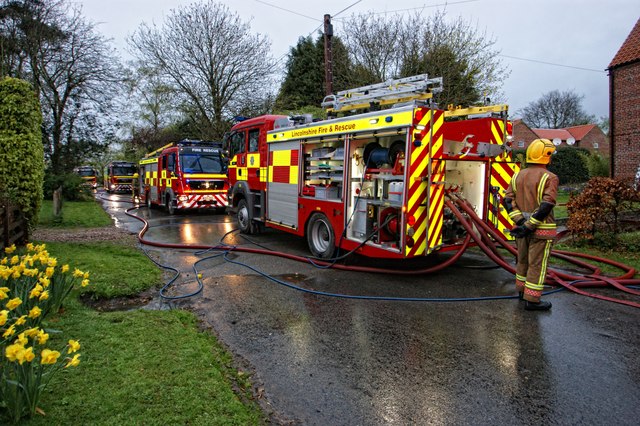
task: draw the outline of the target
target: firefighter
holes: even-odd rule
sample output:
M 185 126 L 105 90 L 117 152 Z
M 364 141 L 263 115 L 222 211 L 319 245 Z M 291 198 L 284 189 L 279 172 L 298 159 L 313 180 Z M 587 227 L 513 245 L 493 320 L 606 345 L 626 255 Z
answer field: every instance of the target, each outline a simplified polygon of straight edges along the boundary
M 517 254 L 516 285 L 520 299 L 525 301 L 525 310 L 550 310 L 551 302 L 540 300 L 545 280 L 548 260 L 553 242 L 556 236 L 556 225 L 554 220 L 553 209 L 555 205 L 559 180 L 557 176 L 546 169 L 556 149 L 553 143 L 547 139 L 535 139 L 526 150 L 526 159 L 527 167 L 514 175 L 507 189 L 503 203 L 510 217 L 516 225 L 510 232 L 516 239 Z

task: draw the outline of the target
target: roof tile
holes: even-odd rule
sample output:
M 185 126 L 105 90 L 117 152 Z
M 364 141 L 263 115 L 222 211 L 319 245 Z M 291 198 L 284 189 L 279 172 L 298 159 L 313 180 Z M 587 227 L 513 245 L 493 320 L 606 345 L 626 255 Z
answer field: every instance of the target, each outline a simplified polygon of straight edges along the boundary
M 609 69 L 635 61 L 640 59 L 640 20 L 639 18 L 634 27 L 629 34 L 627 38 L 614 57 L 609 65 Z

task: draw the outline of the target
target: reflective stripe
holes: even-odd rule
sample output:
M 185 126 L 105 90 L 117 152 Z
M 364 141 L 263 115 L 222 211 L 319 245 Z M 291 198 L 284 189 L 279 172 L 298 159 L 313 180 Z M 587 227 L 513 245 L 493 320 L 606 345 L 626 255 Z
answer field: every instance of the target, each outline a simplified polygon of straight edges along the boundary
M 538 204 L 540 205 L 542 202 L 542 200 L 546 183 L 549 177 L 549 174 L 545 173 L 542 177 L 539 183 L 537 192 L 538 194 Z

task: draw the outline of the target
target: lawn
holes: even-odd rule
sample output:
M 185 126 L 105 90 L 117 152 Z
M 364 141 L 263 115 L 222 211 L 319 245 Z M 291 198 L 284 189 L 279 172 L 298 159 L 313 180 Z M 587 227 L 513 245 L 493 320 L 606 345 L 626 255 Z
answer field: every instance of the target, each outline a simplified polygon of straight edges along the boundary
M 42 413 L 24 422 L 31 425 L 68 424 L 133 424 L 155 425 L 178 424 L 203 425 L 253 425 L 266 423 L 265 416 L 253 399 L 249 375 L 236 369 L 231 357 L 210 333 L 203 331 L 194 314 L 180 310 L 155 310 L 139 309 L 107 312 L 97 311 L 81 303 L 81 293 L 96 299 L 134 296 L 145 290 L 152 290 L 162 284 L 162 271 L 139 250 L 124 242 L 92 242 L 72 243 L 39 241 L 58 262 L 90 273 L 90 283 L 87 287 L 74 289 L 58 314 L 48 317 L 43 326 L 50 335 L 49 345 L 63 347 L 69 338 L 80 341 L 81 362 L 77 367 L 60 370 L 45 389 L 38 405 Z M 72 228 L 111 225 L 111 219 L 96 202 L 65 202 L 63 209 L 63 221 L 49 222 L 51 203 L 45 203 L 39 227 Z M 3 418 L 0 410 L 0 423 L 5 423 Z

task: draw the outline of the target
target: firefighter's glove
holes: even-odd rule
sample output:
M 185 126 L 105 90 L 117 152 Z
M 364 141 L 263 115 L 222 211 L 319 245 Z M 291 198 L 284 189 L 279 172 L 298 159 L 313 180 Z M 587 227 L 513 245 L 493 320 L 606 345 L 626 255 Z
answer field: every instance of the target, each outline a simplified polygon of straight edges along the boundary
M 517 238 L 523 238 L 533 233 L 533 230 L 529 228 L 524 225 L 518 225 L 520 226 L 516 226 L 508 232 L 514 237 Z

